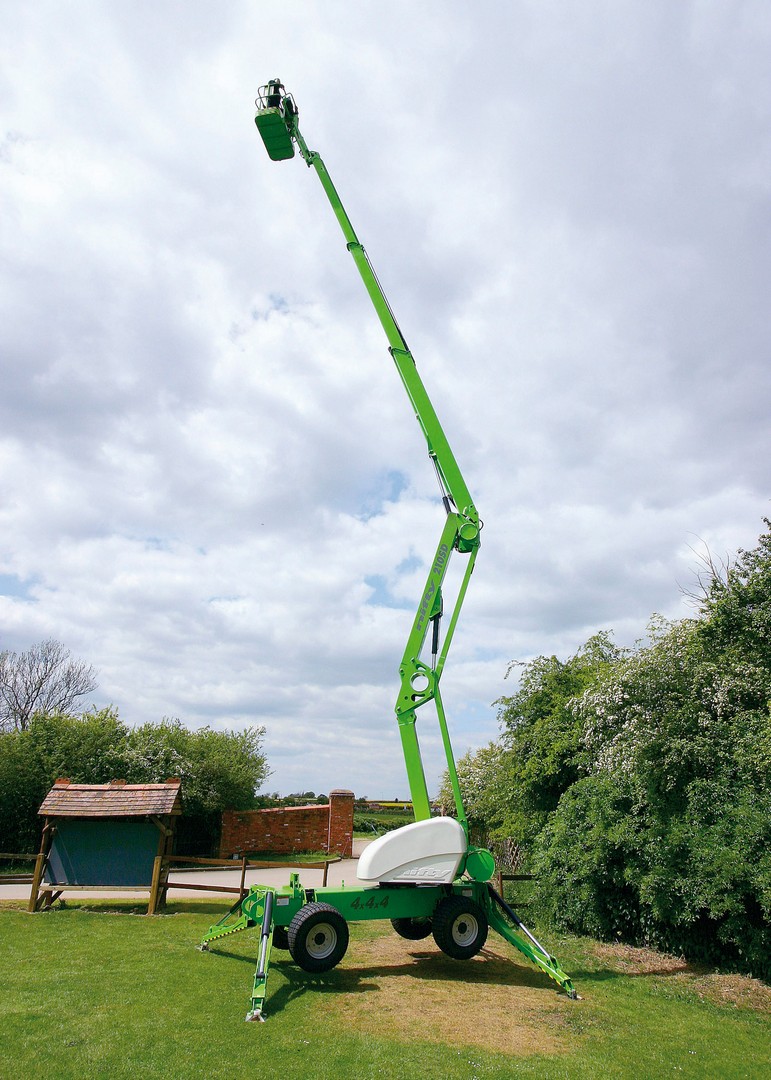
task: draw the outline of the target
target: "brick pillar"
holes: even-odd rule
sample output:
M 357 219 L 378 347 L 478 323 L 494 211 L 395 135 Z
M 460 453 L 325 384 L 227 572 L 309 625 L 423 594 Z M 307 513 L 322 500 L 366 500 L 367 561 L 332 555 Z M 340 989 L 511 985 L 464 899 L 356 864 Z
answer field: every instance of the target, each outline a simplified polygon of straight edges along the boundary
M 332 790 L 329 796 L 329 820 L 328 849 L 329 853 L 336 853 L 345 858 L 353 857 L 353 836 L 354 792 L 346 790 Z

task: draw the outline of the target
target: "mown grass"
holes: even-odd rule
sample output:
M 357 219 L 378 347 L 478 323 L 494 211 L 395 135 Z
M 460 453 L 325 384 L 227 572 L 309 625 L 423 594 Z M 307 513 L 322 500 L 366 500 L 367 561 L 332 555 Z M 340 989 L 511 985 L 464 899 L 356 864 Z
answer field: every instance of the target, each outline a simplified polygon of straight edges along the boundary
M 339 856 L 334 853 L 322 852 L 279 853 L 250 851 L 245 853 L 248 860 L 271 862 L 282 865 L 301 866 L 309 863 L 328 862 L 334 862 L 339 860 Z
M 406 942 L 394 936 L 387 923 L 353 924 L 349 952 L 340 967 L 322 978 L 305 975 L 283 953 L 274 953 L 266 1024 L 244 1024 L 258 943 L 254 931 L 224 939 L 219 950 L 201 954 L 194 945 L 223 910 L 223 904 L 183 902 L 171 904 L 166 915 L 147 918 L 139 904 L 71 901 L 62 909 L 31 916 L 8 903 L 0 909 L 4 993 L 0 996 L 0 1077 L 16 1080 L 107 1078 L 204 1078 L 232 1080 L 294 1076 L 301 1080 L 345 1080 L 349 1078 L 451 1078 L 531 1076 L 548 1078 L 629 1077 L 758 1078 L 771 1075 L 771 990 L 749 980 L 718 976 L 653 953 L 603 946 L 581 939 L 550 937 L 548 942 L 574 979 L 583 1000 L 571 1002 L 496 937 L 476 960 L 460 965 L 439 954 L 431 942 Z

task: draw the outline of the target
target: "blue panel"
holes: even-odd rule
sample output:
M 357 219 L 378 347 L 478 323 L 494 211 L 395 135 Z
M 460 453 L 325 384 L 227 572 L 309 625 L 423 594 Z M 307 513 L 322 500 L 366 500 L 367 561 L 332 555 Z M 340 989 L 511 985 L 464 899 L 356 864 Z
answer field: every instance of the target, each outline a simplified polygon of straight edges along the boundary
M 158 828 L 151 822 L 138 820 L 94 819 L 58 819 L 45 877 L 48 884 L 147 886 L 151 884 L 154 858 L 157 854 L 160 836 Z

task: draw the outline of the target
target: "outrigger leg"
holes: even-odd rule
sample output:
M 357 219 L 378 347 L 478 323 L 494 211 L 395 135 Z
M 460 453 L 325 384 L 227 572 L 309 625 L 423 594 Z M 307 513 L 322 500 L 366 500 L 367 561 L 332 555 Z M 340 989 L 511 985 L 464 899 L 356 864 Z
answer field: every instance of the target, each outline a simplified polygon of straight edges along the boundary
M 243 900 L 239 899 L 220 920 L 209 929 L 202 939 L 198 947 L 202 951 L 208 951 L 211 942 L 231 934 L 248 929 L 256 925 L 255 921 L 243 912 Z
M 273 908 L 275 895 L 273 890 L 265 889 L 263 901 L 263 913 L 261 929 L 259 955 L 252 992 L 251 1008 L 246 1016 L 246 1020 L 264 1022 L 263 1010 L 267 989 L 267 979 L 272 946 L 273 930 Z
M 577 999 L 578 995 L 569 976 L 564 973 L 557 959 L 546 951 L 497 891 L 488 883 L 489 900 L 487 913 L 489 924 L 506 940 L 516 947 L 519 951 L 540 968 L 563 988 L 571 999 Z
M 265 886 L 252 886 L 248 895 L 234 905 L 204 936 L 199 947 L 203 951 L 208 951 L 210 944 L 226 936 L 260 925 L 261 929 L 258 959 L 251 1000 L 251 1008 L 246 1017 L 247 1021 L 264 1020 L 263 1013 L 272 945 L 273 933 L 273 917 L 275 898 L 275 890 Z

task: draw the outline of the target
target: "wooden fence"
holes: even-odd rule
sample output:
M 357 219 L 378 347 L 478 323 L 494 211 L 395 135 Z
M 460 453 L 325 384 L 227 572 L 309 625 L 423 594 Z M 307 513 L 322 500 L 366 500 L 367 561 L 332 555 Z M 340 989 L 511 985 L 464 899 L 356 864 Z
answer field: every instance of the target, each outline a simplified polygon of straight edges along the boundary
M 243 856 L 238 860 L 231 859 L 191 858 L 183 856 L 157 856 L 154 863 L 150 900 L 148 907 L 148 914 L 153 914 L 165 901 L 165 894 L 168 889 L 180 889 L 228 893 L 238 895 L 240 900 L 250 891 L 245 885 L 246 870 L 250 868 L 284 868 L 291 869 L 300 868 L 323 869 L 323 886 L 327 885 L 329 863 L 340 861 L 340 858 L 315 862 L 292 863 L 251 860 Z M 182 864 L 187 868 L 198 866 L 221 869 L 239 867 L 241 871 L 239 886 L 212 885 L 194 882 L 168 881 L 169 868 L 172 863 Z
M 0 884 L 31 884 L 33 877 L 32 873 L 27 874 L 20 874 L 4 875 L 0 876 Z M 37 856 L 33 854 L 0 853 L 0 860 L 15 862 L 28 862 L 35 863 Z
M 503 883 L 507 881 L 530 881 L 535 880 L 535 875 L 527 874 L 504 874 L 500 869 L 496 875 L 497 885 L 497 890 L 500 896 L 504 897 L 504 887 Z M 529 906 L 527 903 L 516 905 L 521 908 Z
M 252 868 L 323 869 L 323 886 L 327 884 L 330 863 L 339 862 L 340 858 L 315 862 L 294 863 L 253 860 L 243 857 L 238 860 L 231 860 L 177 856 L 157 856 L 154 861 L 148 908 L 148 914 L 154 914 L 164 903 L 168 889 L 179 889 L 236 895 L 242 900 L 249 890 L 245 883 L 246 871 Z M 240 878 L 237 885 L 217 885 L 198 882 L 168 881 L 171 864 L 181 864 L 184 868 L 205 867 L 212 869 L 240 869 Z M 65 890 L 112 891 L 144 891 L 148 886 L 129 886 L 65 885 L 55 883 L 41 889 L 30 910 L 49 909 Z M 0 860 L 15 862 L 37 862 L 38 854 L 0 853 Z M 34 874 L 0 876 L 0 884 L 33 884 Z

